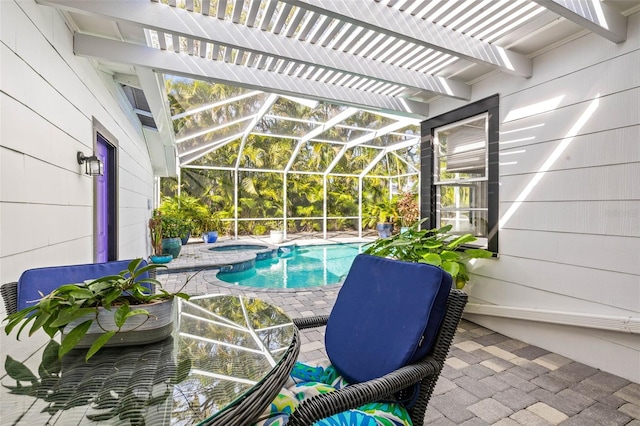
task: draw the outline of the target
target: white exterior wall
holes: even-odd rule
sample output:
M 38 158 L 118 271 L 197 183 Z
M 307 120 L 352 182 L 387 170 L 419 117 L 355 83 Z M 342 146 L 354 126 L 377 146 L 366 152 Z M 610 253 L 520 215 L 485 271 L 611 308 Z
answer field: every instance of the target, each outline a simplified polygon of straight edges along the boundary
M 640 318 L 640 14 L 630 15 L 627 42 L 617 45 L 593 34 L 583 36 L 534 58 L 532 79 L 523 79 L 500 74 L 473 85 L 474 100 L 500 93 L 500 208 L 499 259 L 485 260 L 476 265 L 469 289 L 470 300 L 475 303 L 596 315 Z M 465 317 L 491 329 L 640 383 L 640 335 L 613 331 L 502 318 L 473 314 Z M 430 115 L 436 116 L 463 104 L 443 99 L 432 106 Z
M 122 92 L 110 76 L 96 69 L 89 60 L 73 55 L 73 34 L 57 10 L 36 4 L 30 0 L 18 1 L 2 0 L 0 4 L 0 62 L 0 283 L 15 281 L 25 269 L 43 266 L 93 262 L 93 180 L 76 161 L 76 151 L 82 151 L 87 155 L 93 152 L 92 117 L 96 118 L 118 141 L 119 173 L 119 255 L 121 259 L 147 256 L 150 252 L 148 240 L 147 221 L 151 213 L 147 202 L 153 198 L 153 173 L 141 126 Z

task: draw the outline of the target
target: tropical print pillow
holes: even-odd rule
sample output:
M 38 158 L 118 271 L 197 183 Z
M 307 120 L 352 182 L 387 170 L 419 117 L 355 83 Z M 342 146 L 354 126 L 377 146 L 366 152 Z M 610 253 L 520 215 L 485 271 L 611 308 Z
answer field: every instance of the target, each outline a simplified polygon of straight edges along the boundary
M 343 378 L 327 360 L 316 366 L 313 366 L 298 362 L 294 366 L 286 386 L 261 415 L 258 422 L 254 423 L 254 426 L 281 426 L 286 425 L 290 415 L 301 402 L 314 396 L 327 393 L 349 385 L 347 381 Z M 338 426 L 342 425 L 361 426 L 413 426 L 409 415 L 403 406 L 397 403 L 384 402 L 368 403 L 358 408 L 342 412 L 316 422 L 313 426 Z

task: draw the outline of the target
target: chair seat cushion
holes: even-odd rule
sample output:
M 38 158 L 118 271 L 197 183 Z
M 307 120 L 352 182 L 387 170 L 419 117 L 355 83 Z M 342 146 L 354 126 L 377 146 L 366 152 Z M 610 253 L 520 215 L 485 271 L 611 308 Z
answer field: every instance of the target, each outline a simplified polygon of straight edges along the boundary
M 36 268 L 24 271 L 21 275 L 18 282 L 17 289 L 18 310 L 34 305 L 41 297 L 40 292 L 45 295 L 64 284 L 72 284 L 81 283 L 87 280 L 93 280 L 104 276 L 117 274 L 127 268 L 131 260 L 121 260 L 101 263 L 71 265 Z M 144 273 L 139 279 L 148 278 L 148 273 Z M 144 267 L 147 263 L 143 260 L 140 266 Z
M 298 407 L 302 403 L 310 400 L 316 396 L 335 391 L 349 385 L 328 362 L 323 361 L 317 365 L 310 365 L 298 362 L 294 365 L 286 386 L 258 418 L 257 422 L 251 426 L 279 426 L 286 425 L 290 416 Z M 357 408 L 338 413 L 313 423 L 313 426 L 332 426 L 343 425 L 376 426 L 388 425 L 401 426 L 411 426 L 412 422 L 408 412 L 401 404 L 386 402 L 374 402 L 365 404 Z
M 338 296 L 328 320 L 325 335 L 325 343 L 327 354 L 333 366 L 352 384 L 380 377 L 425 356 L 431 348 L 445 313 L 446 303 L 451 286 L 451 276 L 440 268 L 428 264 L 404 262 L 360 253 L 355 259 Z

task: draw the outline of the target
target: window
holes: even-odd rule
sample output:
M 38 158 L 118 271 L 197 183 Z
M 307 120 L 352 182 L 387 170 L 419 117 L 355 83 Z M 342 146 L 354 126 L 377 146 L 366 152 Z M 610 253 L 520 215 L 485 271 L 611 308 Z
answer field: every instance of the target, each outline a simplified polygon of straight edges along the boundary
M 497 231 L 498 215 L 498 121 L 499 97 L 496 95 L 426 121 L 422 123 L 422 207 L 423 217 L 428 215 L 430 227 L 439 227 L 452 224 L 452 232 L 456 234 L 471 233 L 479 239 L 473 244 L 485 248 L 497 253 L 498 245 Z

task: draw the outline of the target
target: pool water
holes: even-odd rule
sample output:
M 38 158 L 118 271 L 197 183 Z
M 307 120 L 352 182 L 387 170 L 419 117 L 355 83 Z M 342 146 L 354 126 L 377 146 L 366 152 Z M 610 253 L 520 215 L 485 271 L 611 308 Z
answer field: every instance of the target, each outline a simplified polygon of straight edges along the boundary
M 296 247 L 288 253 L 283 253 L 277 258 L 257 260 L 255 267 L 245 271 L 218 273 L 217 278 L 225 282 L 237 285 L 262 288 L 305 288 L 340 283 L 344 280 L 356 255 L 362 252 L 363 243 L 352 244 L 339 244 L 308 246 L 300 246 Z

